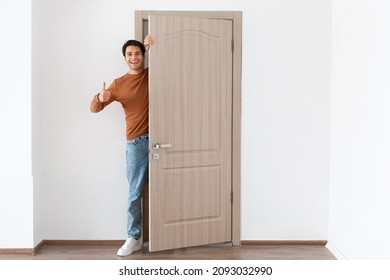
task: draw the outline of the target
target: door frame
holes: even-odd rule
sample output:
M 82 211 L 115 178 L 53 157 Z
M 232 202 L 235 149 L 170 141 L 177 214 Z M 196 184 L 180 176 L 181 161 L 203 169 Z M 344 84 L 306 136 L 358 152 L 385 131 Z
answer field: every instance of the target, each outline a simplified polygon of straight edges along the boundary
M 240 196 L 241 182 L 241 88 L 242 66 L 242 11 L 163 11 L 137 10 L 134 12 L 135 20 L 135 39 L 143 42 L 144 34 L 147 34 L 147 23 L 149 15 L 160 15 L 193 17 L 211 19 L 228 20 L 232 21 L 233 27 L 233 40 L 232 45 L 233 53 L 232 104 L 232 168 L 231 172 L 232 180 L 232 230 L 232 245 L 240 245 L 240 206 L 241 194 Z

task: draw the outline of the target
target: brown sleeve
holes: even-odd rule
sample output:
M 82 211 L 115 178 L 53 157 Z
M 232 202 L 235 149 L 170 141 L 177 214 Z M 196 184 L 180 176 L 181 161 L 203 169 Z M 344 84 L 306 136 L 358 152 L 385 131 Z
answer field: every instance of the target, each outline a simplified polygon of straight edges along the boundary
M 103 103 L 101 103 L 98 99 L 98 94 L 96 94 L 93 98 L 90 105 L 90 111 L 94 113 L 100 112 L 103 108 L 104 108 Z

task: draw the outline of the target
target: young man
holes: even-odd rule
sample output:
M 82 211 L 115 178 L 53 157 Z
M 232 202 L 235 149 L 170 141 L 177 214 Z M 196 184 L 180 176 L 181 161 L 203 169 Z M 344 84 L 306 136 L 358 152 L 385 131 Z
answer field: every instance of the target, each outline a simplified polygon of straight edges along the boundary
M 146 49 L 145 45 L 148 49 L 153 43 L 152 37 L 147 36 L 144 41 L 145 46 L 141 42 L 134 40 L 130 40 L 125 43 L 122 48 L 122 53 L 129 68 L 128 73 L 114 80 L 107 90 L 104 82 L 103 87 L 101 92 L 94 96 L 91 103 L 90 110 L 95 113 L 100 111 L 114 101 L 117 101 L 121 103 L 125 113 L 127 146 L 126 151 L 126 170 L 129 187 L 127 217 L 127 233 L 128 237 L 125 243 L 117 252 L 118 256 L 127 256 L 143 247 L 139 239 L 141 235 L 141 200 L 143 193 L 143 187 L 148 179 L 148 159 L 149 155 L 148 120 L 148 69 L 144 69 L 144 61 Z

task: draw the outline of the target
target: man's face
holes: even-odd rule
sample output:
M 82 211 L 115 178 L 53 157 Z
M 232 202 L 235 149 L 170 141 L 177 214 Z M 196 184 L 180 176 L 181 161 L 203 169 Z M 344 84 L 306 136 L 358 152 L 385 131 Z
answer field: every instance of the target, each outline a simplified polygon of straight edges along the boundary
M 144 58 L 140 49 L 138 46 L 129 46 L 126 48 L 125 55 L 125 59 L 128 66 L 129 66 L 130 72 L 137 73 L 138 73 L 143 70 L 143 64 Z

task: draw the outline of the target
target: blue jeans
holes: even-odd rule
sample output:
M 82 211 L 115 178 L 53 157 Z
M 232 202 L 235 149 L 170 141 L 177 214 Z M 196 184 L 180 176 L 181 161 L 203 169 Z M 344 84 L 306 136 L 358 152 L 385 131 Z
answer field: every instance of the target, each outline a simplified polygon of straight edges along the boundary
M 127 141 L 126 154 L 126 170 L 129 187 L 128 201 L 127 218 L 127 232 L 128 238 L 139 238 L 141 234 L 142 217 L 141 210 L 141 200 L 144 190 L 144 185 L 148 180 L 149 149 L 149 138 L 147 133 L 141 136 Z

